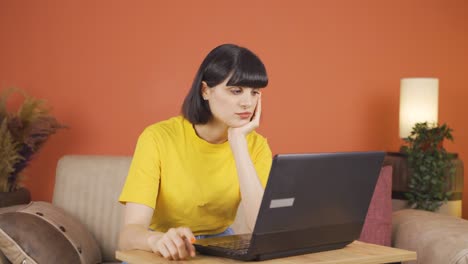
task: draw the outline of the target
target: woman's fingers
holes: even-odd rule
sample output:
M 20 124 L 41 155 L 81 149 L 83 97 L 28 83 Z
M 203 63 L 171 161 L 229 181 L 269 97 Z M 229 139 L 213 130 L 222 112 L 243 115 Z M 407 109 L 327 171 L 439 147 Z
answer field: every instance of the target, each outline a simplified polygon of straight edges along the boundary
M 170 255 L 173 260 L 179 260 L 179 252 L 175 244 L 170 237 L 168 237 L 164 240 L 164 244 L 168 250 Z
M 177 251 L 177 257 L 180 259 L 184 259 L 188 257 L 190 253 L 189 252 L 184 241 L 186 239 L 182 236 L 181 236 L 180 232 L 181 231 L 172 229 L 169 233 L 168 231 L 168 235 L 170 239 L 174 245 Z
M 184 242 L 186 242 L 186 247 L 189 254 L 193 257 L 195 256 L 195 249 L 193 245 L 192 245 L 196 240 L 196 239 L 192 232 L 189 228 L 185 227 L 182 227 L 177 230 L 179 230 L 179 234 L 184 238 Z
M 196 255 L 195 251 L 195 247 L 192 244 L 188 239 L 184 239 L 184 242 L 187 249 L 188 253 L 191 257 L 195 257 Z
M 261 111 L 262 111 L 261 106 L 261 94 L 259 94 L 259 96 L 256 107 L 254 113 L 254 115 L 251 121 L 248 125 L 249 127 L 249 132 L 259 127 L 260 123 Z
M 167 231 L 159 240 L 156 244 L 156 250 L 152 251 L 158 252 L 165 258 L 169 260 L 178 260 L 185 259 L 189 257 L 195 257 L 195 247 L 191 244 L 195 242 L 195 237 L 190 229 L 185 227 L 178 228 L 172 228 Z
M 165 245 L 164 243 L 161 243 L 159 247 L 158 248 L 159 253 L 165 258 L 170 260 L 172 259 L 171 255 L 169 251 Z
M 258 125 L 260 120 L 261 114 L 262 109 L 261 106 L 262 97 L 261 99 L 262 94 L 260 92 L 259 97 L 259 99 L 258 100 L 256 109 L 254 118 L 258 123 Z

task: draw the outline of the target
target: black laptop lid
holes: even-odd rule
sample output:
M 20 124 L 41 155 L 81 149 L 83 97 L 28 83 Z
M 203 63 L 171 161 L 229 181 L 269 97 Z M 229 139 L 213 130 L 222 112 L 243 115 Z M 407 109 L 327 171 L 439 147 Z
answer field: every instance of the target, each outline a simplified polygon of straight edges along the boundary
M 269 178 L 253 233 L 257 252 L 284 250 L 288 248 L 317 246 L 331 244 L 348 243 L 359 238 L 367 212 L 380 171 L 384 156 L 384 152 L 351 152 L 347 153 L 291 154 L 275 155 Z

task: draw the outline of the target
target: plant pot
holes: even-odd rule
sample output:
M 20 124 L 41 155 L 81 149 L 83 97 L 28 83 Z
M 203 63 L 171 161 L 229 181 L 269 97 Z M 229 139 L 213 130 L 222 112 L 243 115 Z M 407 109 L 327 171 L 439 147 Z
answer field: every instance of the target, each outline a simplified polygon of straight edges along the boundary
M 12 192 L 0 192 L 0 208 L 5 207 L 22 204 L 26 204 L 30 202 L 31 201 L 31 197 L 30 192 L 27 188 L 21 188 L 16 191 Z

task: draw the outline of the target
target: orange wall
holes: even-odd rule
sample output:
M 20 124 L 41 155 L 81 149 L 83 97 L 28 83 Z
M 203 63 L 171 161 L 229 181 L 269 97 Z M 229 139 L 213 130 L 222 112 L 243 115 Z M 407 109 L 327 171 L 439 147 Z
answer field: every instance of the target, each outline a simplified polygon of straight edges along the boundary
M 270 85 L 264 93 L 264 116 L 260 132 L 267 136 L 274 153 L 285 152 L 356 151 L 378 149 L 393 151 L 399 149 L 398 126 L 399 81 L 401 77 L 432 76 L 440 78 L 440 96 L 439 119 L 454 128 L 455 144 L 446 144 L 449 150 L 460 154 L 462 159 L 468 160 L 467 83 L 468 59 L 468 2 L 463 0 L 440 1 L 416 0 L 377 1 L 373 0 L 351 1 L 275 1 L 271 0 L 251 1 L 115 1 L 30 1 L 2 0 L 0 6 L 0 89 L 12 86 L 21 87 L 34 96 L 47 99 L 58 118 L 71 127 L 51 138 L 28 169 L 28 184 L 35 200 L 51 200 L 56 162 L 60 156 L 67 154 L 131 155 L 138 135 L 146 125 L 179 114 L 181 103 L 204 56 L 218 44 L 229 42 L 245 45 L 257 53 L 264 61 L 270 76 Z M 468 203 L 464 202 L 464 216 L 468 218 Z

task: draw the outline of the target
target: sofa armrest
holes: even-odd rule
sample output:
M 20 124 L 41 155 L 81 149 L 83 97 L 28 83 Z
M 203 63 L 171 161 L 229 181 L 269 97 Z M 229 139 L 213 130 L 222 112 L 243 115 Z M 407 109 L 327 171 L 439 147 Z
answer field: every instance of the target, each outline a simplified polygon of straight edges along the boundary
M 6 257 L 0 249 L 0 264 L 11 264 L 11 263 Z
M 123 206 L 118 203 L 118 198 L 125 180 L 131 161 L 131 157 L 105 156 L 68 155 L 61 158 L 58 163 L 57 168 L 53 200 L 53 204 L 61 208 L 70 215 L 85 225 L 87 229 L 92 233 L 100 246 L 102 253 L 104 262 L 109 261 L 115 261 L 115 252 L 123 214 Z
M 392 245 L 398 248 L 415 251 L 417 252 L 418 262 L 407 262 L 410 263 L 438 264 L 459 264 L 468 263 L 468 221 L 460 218 L 419 210 L 407 209 L 394 212 L 392 220 Z

